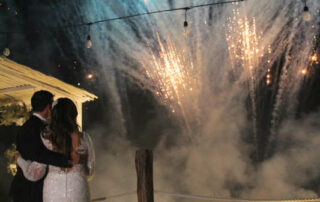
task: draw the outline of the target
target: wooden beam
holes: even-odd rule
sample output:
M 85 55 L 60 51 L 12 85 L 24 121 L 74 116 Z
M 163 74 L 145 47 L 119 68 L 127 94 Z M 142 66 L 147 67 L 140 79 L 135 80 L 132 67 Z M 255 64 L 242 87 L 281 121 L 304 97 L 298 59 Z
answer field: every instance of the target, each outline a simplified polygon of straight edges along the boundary
M 152 150 L 137 150 L 136 153 L 135 163 L 136 167 L 137 177 L 137 188 L 138 202 L 154 202 L 153 178 L 153 155 Z
M 4 93 L 2 94 L 7 93 L 15 92 L 19 91 L 31 89 L 35 88 L 34 86 L 30 85 L 26 84 L 28 85 L 23 85 L 19 86 L 6 88 L 0 89 L 0 93 Z

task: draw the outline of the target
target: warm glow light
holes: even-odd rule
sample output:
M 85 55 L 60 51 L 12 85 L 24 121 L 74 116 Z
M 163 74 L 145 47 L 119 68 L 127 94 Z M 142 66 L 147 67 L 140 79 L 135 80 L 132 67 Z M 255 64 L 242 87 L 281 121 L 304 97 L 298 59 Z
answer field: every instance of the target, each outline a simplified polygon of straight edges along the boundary
M 305 75 L 307 74 L 307 70 L 306 69 L 302 69 L 301 72 L 304 76 Z
M 188 22 L 186 21 L 184 21 L 184 36 L 187 37 L 188 35 Z
M 256 70 L 255 69 L 259 64 L 260 58 L 264 57 L 264 52 L 267 52 L 266 48 L 263 46 L 260 47 L 260 40 L 261 36 L 257 33 L 256 28 L 256 23 L 253 17 L 251 21 L 246 17 L 240 17 L 239 15 L 238 8 L 233 11 L 234 18 L 229 18 L 226 26 L 226 38 L 228 46 L 229 54 L 231 61 L 234 73 L 244 70 L 248 70 L 249 74 L 251 78 Z M 271 50 L 269 45 L 268 50 L 270 54 Z M 270 59 L 266 62 L 270 63 Z
M 92 43 L 90 35 L 88 35 L 87 38 L 87 40 L 85 44 L 86 48 L 88 48 L 88 49 L 92 47 Z
M 8 46 L 3 50 L 3 55 L 7 57 L 10 55 L 10 50 Z
M 159 47 L 158 51 L 154 51 L 154 50 L 150 48 L 150 54 L 152 58 L 151 63 L 147 65 L 143 64 L 146 78 L 151 82 L 154 89 L 154 93 L 159 99 L 162 104 L 169 106 L 172 112 L 181 112 L 186 104 L 194 102 L 197 98 L 198 81 L 199 73 L 195 67 L 194 69 L 193 63 L 190 57 L 185 50 L 178 50 L 174 44 L 168 38 L 164 44 L 158 34 L 157 36 Z
M 251 100 L 251 104 L 253 116 L 253 120 L 252 118 L 254 128 L 253 131 L 256 137 L 257 126 L 256 111 L 256 99 L 257 73 L 259 72 L 258 68 L 267 65 L 268 69 L 271 62 L 269 58 L 268 59 L 268 54 L 271 54 L 271 47 L 269 46 L 261 45 L 261 36 L 257 30 L 255 18 L 243 17 L 240 13 L 239 7 L 238 8 L 233 9 L 233 16 L 228 18 L 225 27 L 226 38 L 232 70 L 235 77 L 241 78 L 245 78 L 248 82 L 249 94 Z M 271 84 L 271 76 L 268 72 L 266 81 L 267 85 Z M 266 64 L 262 64 L 261 61 L 266 61 Z M 262 60 L 264 58 L 267 60 Z
M 90 73 L 91 74 L 87 74 L 87 77 L 86 75 L 87 79 L 93 79 L 94 75 Z
M 311 61 L 316 62 L 317 60 L 317 54 L 315 52 L 315 54 L 311 56 Z
M 304 8 L 304 20 L 306 21 L 310 21 L 311 19 L 310 12 L 309 14 L 309 9 L 306 5 Z
M 268 86 L 271 82 L 271 80 L 267 79 L 266 82 Z

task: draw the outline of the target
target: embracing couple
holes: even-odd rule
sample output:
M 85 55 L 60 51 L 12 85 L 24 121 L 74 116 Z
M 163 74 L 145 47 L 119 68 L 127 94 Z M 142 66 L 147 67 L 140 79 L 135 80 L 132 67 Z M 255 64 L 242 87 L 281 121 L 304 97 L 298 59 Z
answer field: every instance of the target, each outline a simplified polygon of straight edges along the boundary
M 16 142 L 19 155 L 17 162 L 18 171 L 12 182 L 10 193 L 14 202 L 89 202 L 90 198 L 88 184 L 88 180 L 93 174 L 95 159 L 92 141 L 88 134 L 80 131 L 76 121 L 78 113 L 76 106 L 69 98 L 60 98 L 53 102 L 53 94 L 47 91 L 36 91 L 31 99 L 32 115 L 21 128 L 18 133 Z

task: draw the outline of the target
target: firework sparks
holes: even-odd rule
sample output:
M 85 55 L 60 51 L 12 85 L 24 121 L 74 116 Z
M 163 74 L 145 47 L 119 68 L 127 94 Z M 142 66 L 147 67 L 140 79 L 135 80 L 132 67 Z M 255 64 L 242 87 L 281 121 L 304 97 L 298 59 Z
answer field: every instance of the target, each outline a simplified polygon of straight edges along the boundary
M 185 50 L 178 50 L 174 44 L 168 39 L 164 44 L 157 34 L 157 40 L 159 45 L 159 49 L 156 52 L 149 47 L 151 58 L 152 56 L 151 64 L 143 64 L 143 70 L 147 80 L 151 82 L 150 90 L 153 91 L 160 102 L 169 107 L 172 113 L 181 113 L 187 123 L 188 114 L 194 113 L 194 111 L 189 113 L 185 110 L 191 111 L 196 105 L 195 103 L 198 97 L 199 81 L 199 73 L 194 66 L 190 56 L 189 56 Z
M 250 20 L 246 17 L 240 17 L 240 12 L 238 8 L 233 9 L 233 16 L 228 18 L 225 26 L 226 30 L 226 39 L 228 46 L 229 55 L 231 62 L 233 74 L 237 77 L 244 72 L 248 81 L 249 89 L 249 94 L 251 99 L 253 116 L 253 131 L 256 137 L 257 130 L 256 121 L 256 109 L 255 92 L 257 76 L 257 69 L 260 65 L 261 60 L 264 56 L 264 52 L 268 51 L 270 54 L 271 50 L 270 46 L 266 49 L 260 45 L 261 35 L 257 31 L 255 17 Z M 271 84 L 271 80 L 270 67 L 267 68 L 266 83 L 267 85 Z M 269 67 L 270 60 L 266 61 Z

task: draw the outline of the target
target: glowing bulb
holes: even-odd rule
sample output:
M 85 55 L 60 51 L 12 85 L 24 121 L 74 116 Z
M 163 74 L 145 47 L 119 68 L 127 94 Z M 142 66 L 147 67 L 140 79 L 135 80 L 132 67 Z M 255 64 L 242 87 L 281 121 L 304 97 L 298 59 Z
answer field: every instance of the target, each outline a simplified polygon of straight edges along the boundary
M 7 57 L 10 55 L 10 50 L 8 46 L 7 45 L 3 51 L 3 55 Z
M 306 69 L 302 69 L 301 72 L 303 75 L 306 75 L 307 71 Z
M 90 35 L 88 35 L 87 38 L 86 44 L 85 45 L 87 49 L 88 47 L 88 49 L 92 47 L 92 43 Z
M 87 74 L 87 79 L 92 79 L 93 78 L 93 74 Z
M 311 58 L 312 61 L 317 61 L 317 55 L 315 53 Z
M 188 34 L 188 22 L 186 21 L 184 21 L 184 35 L 187 36 Z
M 305 4 L 304 11 L 304 20 L 306 21 L 310 21 L 311 17 L 310 16 L 309 9 Z

